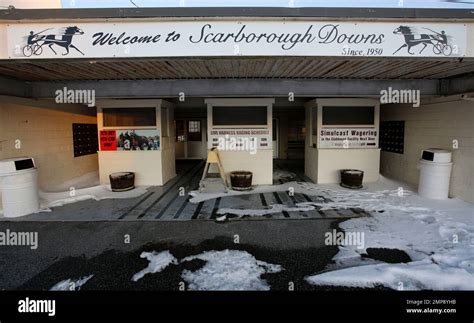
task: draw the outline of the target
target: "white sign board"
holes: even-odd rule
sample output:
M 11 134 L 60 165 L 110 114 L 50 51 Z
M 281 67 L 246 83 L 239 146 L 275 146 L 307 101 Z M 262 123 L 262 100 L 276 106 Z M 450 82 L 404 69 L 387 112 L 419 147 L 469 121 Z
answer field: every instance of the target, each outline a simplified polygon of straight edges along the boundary
M 272 149 L 272 141 L 270 129 L 256 128 L 238 128 L 233 129 L 225 128 L 212 128 L 209 134 L 209 148 L 216 147 L 222 150 L 246 150 L 251 151 L 255 149 L 264 150 Z
M 346 148 L 378 148 L 378 132 L 375 127 L 361 128 L 347 128 L 321 128 L 319 136 L 319 148 L 337 148 L 341 149 Z
M 312 56 L 371 57 L 461 57 L 466 55 L 467 28 L 464 23 L 363 22 L 265 21 L 163 21 L 159 22 L 108 22 L 94 23 L 90 22 L 58 23 L 20 23 L 7 25 L 7 56 L 0 59 L 83 58 L 143 57 L 215 56 Z

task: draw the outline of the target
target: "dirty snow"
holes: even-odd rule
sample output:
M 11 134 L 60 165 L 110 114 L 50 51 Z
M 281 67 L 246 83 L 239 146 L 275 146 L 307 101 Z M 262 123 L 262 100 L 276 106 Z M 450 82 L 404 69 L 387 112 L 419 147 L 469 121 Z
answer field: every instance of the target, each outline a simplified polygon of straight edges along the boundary
M 241 195 L 262 193 L 282 191 L 287 191 L 291 187 L 290 183 L 297 183 L 295 182 L 289 182 L 284 184 L 278 185 L 264 185 L 254 186 L 252 190 L 247 191 L 243 191 L 229 190 L 226 194 L 221 183 L 219 189 L 206 190 L 202 192 L 196 191 L 192 191 L 188 194 L 192 197 L 189 201 L 192 203 L 197 203 L 208 200 L 213 199 L 220 197 Z M 209 185 L 209 183 L 213 183 L 217 181 L 210 181 L 210 179 L 205 179 L 205 186 Z
M 260 276 L 266 273 L 277 273 L 283 270 L 281 266 L 260 261 L 246 251 L 232 250 L 227 250 L 220 251 L 207 251 L 198 255 L 190 256 L 183 259 L 182 262 L 198 259 L 204 260 L 206 263 L 202 268 L 195 271 L 183 270 L 182 277 L 189 285 L 189 290 L 270 290 L 270 286 Z
M 309 205 L 303 205 L 303 203 L 297 203 L 295 207 L 290 206 L 282 204 L 272 204 L 269 208 L 261 209 L 243 209 L 225 208 L 221 208 L 217 210 L 216 214 L 232 214 L 240 216 L 238 217 L 247 216 L 261 216 L 278 213 L 285 211 L 289 212 L 300 211 L 310 211 L 315 209 L 315 206 Z
M 314 196 L 324 196 L 332 199 L 333 195 L 337 195 L 339 198 L 338 204 L 334 204 L 329 208 L 336 208 L 346 203 L 346 208 L 353 207 L 354 202 L 350 194 L 357 194 L 353 197 L 364 196 L 369 202 L 368 197 L 373 197 L 372 201 L 376 202 L 379 195 L 384 196 L 390 194 L 398 197 L 398 188 L 400 185 L 381 176 L 381 180 L 376 183 L 367 183 L 363 189 L 355 191 L 350 189 L 343 188 L 336 184 L 318 184 L 303 182 L 292 181 L 276 185 L 260 185 L 256 186 L 250 191 L 240 191 L 230 190 L 226 193 L 223 189 L 215 190 L 208 192 L 191 191 L 189 194 L 191 196 L 190 203 L 198 203 L 204 201 L 221 197 L 254 194 L 280 192 L 287 192 L 291 188 L 294 192 Z M 406 189 L 403 194 L 407 194 L 406 184 L 402 184 Z M 320 205 L 327 205 L 323 201 Z M 372 194 L 376 191 L 376 195 Z M 349 199 L 348 202 L 344 200 Z
M 290 180 L 296 178 L 296 174 L 292 172 L 287 171 L 283 170 L 275 169 L 273 171 L 273 179 L 274 181 L 283 180 Z
M 303 211 L 307 208 L 316 208 L 321 210 L 336 209 L 359 208 L 371 213 L 371 217 L 357 217 L 338 224 L 345 232 L 365 232 L 365 248 L 358 250 L 356 246 L 339 247 L 340 251 L 333 259 L 333 264 L 329 265 L 326 272 L 307 277 L 307 281 L 314 284 L 337 285 L 364 287 L 372 286 L 374 281 L 384 286 L 398 289 L 400 281 L 406 289 L 465 289 L 474 290 L 474 206 L 459 199 L 432 200 L 421 197 L 415 193 L 413 187 L 406 184 L 390 180 L 381 176 L 378 182 L 364 184 L 364 188 L 360 190 L 345 189 L 336 184 L 318 184 L 299 182 L 289 182 L 278 185 L 264 185 L 255 187 L 252 192 L 238 192 L 234 191 L 205 193 L 193 192 L 191 202 L 195 203 L 219 197 L 238 195 L 278 192 L 284 192 L 293 187 L 295 193 L 301 193 L 311 196 L 321 196 L 331 200 L 298 203 L 293 207 L 275 204 L 265 209 L 218 209 L 218 214 L 232 213 L 241 216 L 260 216 L 284 210 L 289 211 Z M 386 264 L 374 260 L 360 257 L 366 253 L 366 248 L 392 248 L 404 250 L 413 261 L 406 264 Z
M 136 186 L 133 190 L 122 192 L 112 192 L 110 185 L 99 185 L 98 172 L 91 172 L 84 175 L 62 183 L 53 189 L 55 192 L 48 192 L 39 190 L 40 206 L 40 212 L 50 212 L 52 207 L 56 207 L 91 199 L 97 200 L 97 201 L 105 199 L 119 199 L 134 198 L 142 195 L 147 192 L 148 186 Z M 3 210 L 0 208 L 0 216 L 3 215 Z M 74 191 L 70 189 L 74 187 Z
M 150 252 L 142 252 L 140 256 L 142 258 L 146 258 L 149 262 L 148 266 L 144 269 L 137 273 L 132 277 L 132 281 L 136 282 L 137 281 L 142 278 L 147 274 L 152 273 L 150 274 L 156 273 L 161 271 L 171 264 L 177 264 L 178 262 L 176 258 L 168 250 L 166 251 L 158 252 L 154 251 Z
M 55 193 L 39 191 L 41 211 L 50 211 L 50 208 L 64 205 L 90 199 L 98 200 L 109 199 L 121 199 L 137 197 L 147 192 L 147 186 L 137 186 L 133 190 L 122 192 L 113 192 L 110 187 L 110 185 L 101 185 L 92 187 L 80 189 L 75 189 L 74 194 L 69 191 Z
M 308 282 L 314 285 L 332 285 L 352 287 L 362 287 L 369 288 L 381 285 L 394 289 L 403 290 L 472 290 L 474 285 L 474 277 L 473 273 L 461 268 L 441 266 L 432 262 L 428 258 L 420 261 L 416 261 L 404 264 L 385 264 L 385 263 L 353 267 L 328 272 L 306 278 Z
M 97 186 L 101 185 L 100 184 L 99 173 L 98 171 L 94 171 L 85 174 L 81 176 L 73 178 L 69 180 L 63 182 L 55 186 L 52 191 L 56 192 L 60 192 L 67 191 L 72 187 L 79 189 Z
M 333 259 L 335 264 L 328 267 L 331 271 L 307 277 L 308 282 L 318 285 L 340 285 L 352 287 L 369 287 L 377 284 L 396 289 L 401 285 L 405 289 L 459 290 L 463 289 L 474 290 L 474 206 L 458 199 L 434 200 L 423 198 L 406 189 L 400 190 L 401 184 L 383 179 L 376 185 L 380 190 L 353 191 L 331 188 L 322 190 L 324 196 L 327 191 L 332 202 L 321 205 L 322 209 L 356 207 L 373 212 L 371 217 L 354 218 L 338 224 L 345 232 L 365 232 L 365 249 L 359 250 L 354 246 L 339 247 L 340 251 Z M 366 260 L 360 256 L 369 248 L 395 248 L 405 251 L 413 261 L 406 264 L 388 264 Z
M 91 279 L 94 275 L 88 275 L 90 276 L 85 276 L 75 280 L 70 279 L 64 280 L 56 284 L 52 287 L 51 287 L 50 291 L 75 291 L 80 290 L 80 289 L 87 281 Z

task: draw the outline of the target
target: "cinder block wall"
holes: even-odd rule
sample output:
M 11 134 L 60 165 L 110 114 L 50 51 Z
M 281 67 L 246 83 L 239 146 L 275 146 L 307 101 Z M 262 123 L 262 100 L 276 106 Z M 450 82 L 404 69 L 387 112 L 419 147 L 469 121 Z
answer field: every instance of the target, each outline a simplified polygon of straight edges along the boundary
M 405 120 L 405 127 L 404 154 L 400 154 L 385 152 L 381 152 L 381 173 L 386 176 L 404 181 L 417 186 L 419 175 L 417 167 L 422 149 L 431 148 L 439 148 L 448 149 L 453 152 L 453 169 L 451 177 L 450 196 L 459 198 L 474 204 L 474 101 L 458 100 L 449 102 L 425 104 L 417 108 L 410 105 L 381 105 L 381 121 L 388 121 Z M 453 139 L 458 141 L 458 149 L 453 149 Z
M 88 155 L 75 158 L 73 152 L 72 123 L 96 123 L 96 116 L 85 115 L 70 108 L 67 112 L 53 109 L 34 107 L 2 102 L 0 106 L 0 159 L 25 156 L 33 157 L 38 167 L 39 185 L 42 190 L 54 190 L 57 185 L 69 180 L 94 171 L 98 170 L 97 154 Z M 20 149 L 14 148 L 17 139 L 21 145 Z

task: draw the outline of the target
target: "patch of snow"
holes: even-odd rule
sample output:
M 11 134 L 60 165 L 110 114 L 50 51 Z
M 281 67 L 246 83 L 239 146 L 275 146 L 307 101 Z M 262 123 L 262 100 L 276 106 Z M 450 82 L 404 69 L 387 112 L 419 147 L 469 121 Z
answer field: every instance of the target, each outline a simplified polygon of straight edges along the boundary
M 216 216 L 216 221 L 219 222 L 224 222 L 227 218 L 224 214 L 223 216 L 217 217 Z
M 129 191 L 119 192 L 113 192 L 110 187 L 110 185 L 100 185 L 92 187 L 80 189 L 76 189 L 72 192 L 68 190 L 64 192 L 47 192 L 39 191 L 41 211 L 50 211 L 50 208 L 55 207 L 90 199 L 98 200 L 97 201 L 105 199 L 122 199 L 138 197 L 147 192 L 148 186 L 138 186 Z
M 360 175 L 362 172 L 363 171 L 351 170 L 346 170 L 345 173 L 353 175 Z
M 269 208 L 261 209 L 243 209 L 225 208 L 221 208 L 217 210 L 216 214 L 232 214 L 240 216 L 238 217 L 249 216 L 261 216 L 278 213 L 285 211 L 290 212 L 301 211 L 299 212 L 306 211 L 310 211 L 315 209 L 315 206 L 309 205 L 310 204 L 297 203 L 295 207 L 290 206 L 282 204 L 272 204 Z
M 340 197 L 339 205 L 343 205 L 344 200 L 356 198 L 359 196 L 366 197 L 373 197 L 373 202 L 377 202 L 377 197 L 389 195 L 397 197 L 399 194 L 399 187 L 403 187 L 402 195 L 413 194 L 408 190 L 412 188 L 404 184 L 393 181 L 380 176 L 380 180 L 375 183 L 364 183 L 364 188 L 360 190 L 345 189 L 336 184 L 317 184 L 305 182 L 292 181 L 276 185 L 257 185 L 250 191 L 240 191 L 230 190 L 226 193 L 222 189 L 210 192 L 191 191 L 189 195 L 193 198 L 189 199 L 191 203 L 198 203 L 204 201 L 221 197 L 263 193 L 286 192 L 292 189 L 297 193 L 305 194 L 311 196 L 324 196 L 332 199 L 333 194 Z M 352 207 L 351 201 L 347 201 L 347 207 Z M 333 203 L 334 208 L 339 206 Z
M 294 179 L 296 176 L 296 174 L 292 172 L 288 172 L 288 171 L 276 169 L 276 170 L 273 171 L 273 180 L 278 180 L 282 179 L 283 180 L 287 180 Z
M 150 274 L 156 273 L 161 271 L 171 264 L 178 264 L 177 260 L 167 249 L 166 251 L 158 252 L 155 251 L 151 252 L 142 252 L 140 256 L 142 258 L 146 258 L 149 262 L 148 266 L 144 269 L 137 273 L 132 277 L 132 281 L 136 282 L 137 281 L 142 278 L 147 274 L 152 273 Z
M 205 266 L 196 271 L 183 270 L 182 277 L 189 285 L 189 290 L 270 290 L 270 286 L 260 276 L 266 273 L 277 273 L 283 270 L 281 266 L 260 261 L 246 251 L 232 250 L 226 250 L 220 251 L 207 251 L 198 255 L 190 256 L 183 259 L 182 262 L 198 259 L 206 261 Z
M 365 248 L 359 250 L 354 246 L 344 246 L 352 250 L 343 250 L 333 259 L 335 263 L 328 268 L 337 270 L 308 277 L 310 283 L 321 284 L 366 287 L 375 281 L 380 284 L 395 289 L 399 281 L 408 289 L 474 289 L 474 251 L 474 206 L 458 199 L 432 200 L 421 197 L 406 189 L 400 190 L 405 185 L 384 179 L 381 183 L 376 184 L 378 190 L 370 189 L 363 191 L 354 191 L 332 188 L 324 188 L 322 194 L 333 201 L 327 203 L 309 202 L 313 205 L 320 205 L 322 209 L 356 207 L 372 212 L 370 217 L 353 218 L 339 224 L 340 228 L 347 232 L 363 232 L 365 236 Z M 364 254 L 367 248 L 391 248 L 404 250 L 413 261 L 406 264 L 367 264 L 367 259 L 357 258 L 354 254 Z M 349 265 L 357 267 L 352 268 L 336 269 Z M 352 255 L 345 259 L 343 255 Z
M 87 281 L 91 279 L 94 275 L 88 275 L 90 276 L 85 276 L 75 280 L 70 279 L 64 280 L 56 284 L 52 287 L 51 287 L 50 291 L 75 291 L 80 290 L 80 289 Z
M 197 203 L 208 200 L 213 199 L 220 197 L 232 196 L 253 194 L 266 193 L 284 191 L 288 191 L 289 188 L 294 186 L 298 182 L 288 182 L 283 184 L 277 185 L 259 185 L 252 188 L 254 189 L 247 191 L 238 191 L 229 189 L 227 193 L 222 189 L 214 191 L 208 191 L 206 190 L 202 192 L 196 191 L 192 191 L 188 194 L 192 197 L 189 201 L 192 203 Z
M 225 186 L 223 181 L 220 177 L 216 178 L 212 177 L 207 177 L 209 178 L 202 179 L 199 184 L 202 193 L 210 194 L 215 193 L 224 193 L 225 191 Z
M 227 213 L 242 216 L 261 216 L 286 211 L 290 212 L 297 211 L 310 211 L 315 209 L 322 210 L 340 209 L 361 208 L 368 212 L 386 211 L 393 210 L 408 212 L 430 212 L 429 208 L 423 206 L 413 205 L 410 200 L 404 198 L 415 195 L 407 189 L 401 190 L 395 184 L 396 189 L 385 189 L 375 191 L 361 190 L 356 191 L 342 188 L 332 184 L 327 184 L 323 185 L 303 182 L 289 182 L 278 185 L 266 185 L 258 186 L 251 192 L 242 192 L 230 191 L 227 193 L 201 193 L 194 191 L 190 193 L 193 197 L 189 200 L 194 203 L 212 198 L 223 197 L 231 195 L 239 195 L 278 192 L 286 192 L 291 188 L 296 193 L 305 194 L 309 196 L 321 196 L 325 198 L 318 201 L 296 203 L 294 207 L 283 204 L 272 204 L 270 207 L 262 209 L 244 209 L 222 208 L 217 211 L 218 215 Z
M 470 272 L 463 268 L 439 266 L 427 259 L 403 264 L 379 264 L 360 266 L 337 270 L 324 273 L 306 278 L 308 282 L 314 285 L 326 285 L 368 288 L 380 285 L 393 289 L 404 290 L 474 290 L 474 275 Z
M 92 187 L 100 185 L 99 172 L 95 170 L 94 172 L 90 172 L 78 177 L 65 181 L 60 184 L 53 187 L 50 191 L 56 192 L 60 192 L 67 191 L 72 187 L 76 189 L 80 189 L 85 188 Z

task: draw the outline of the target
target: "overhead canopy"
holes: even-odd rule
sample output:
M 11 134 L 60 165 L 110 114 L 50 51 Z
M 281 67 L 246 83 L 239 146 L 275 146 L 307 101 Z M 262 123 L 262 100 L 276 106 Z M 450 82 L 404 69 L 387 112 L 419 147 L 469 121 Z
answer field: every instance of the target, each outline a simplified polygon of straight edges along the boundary
M 473 92 L 474 58 L 474 13 L 469 10 L 427 10 L 419 9 L 325 8 L 139 8 L 131 9 L 0 10 L 0 34 L 7 35 L 7 45 L 0 48 L 0 80 L 3 85 L 0 94 L 50 98 L 55 87 L 65 85 L 97 88 L 104 97 L 110 97 L 120 89 L 118 96 L 176 95 L 181 87 L 197 95 L 226 95 L 248 93 L 252 95 L 284 95 L 290 89 L 298 88 L 308 95 L 374 95 L 381 87 L 393 84 L 399 87 L 424 88 L 426 95 Z M 213 34 L 207 38 L 203 38 L 203 31 Z M 170 36 L 169 31 L 178 31 Z
M 76 59 L 60 60 L 42 60 L 0 61 L 0 75 L 28 81 L 103 80 L 173 79 L 249 78 L 332 79 L 442 79 L 474 72 L 474 59 L 430 59 L 345 58 L 285 57 L 249 58 L 237 58 L 170 58 L 93 60 Z

